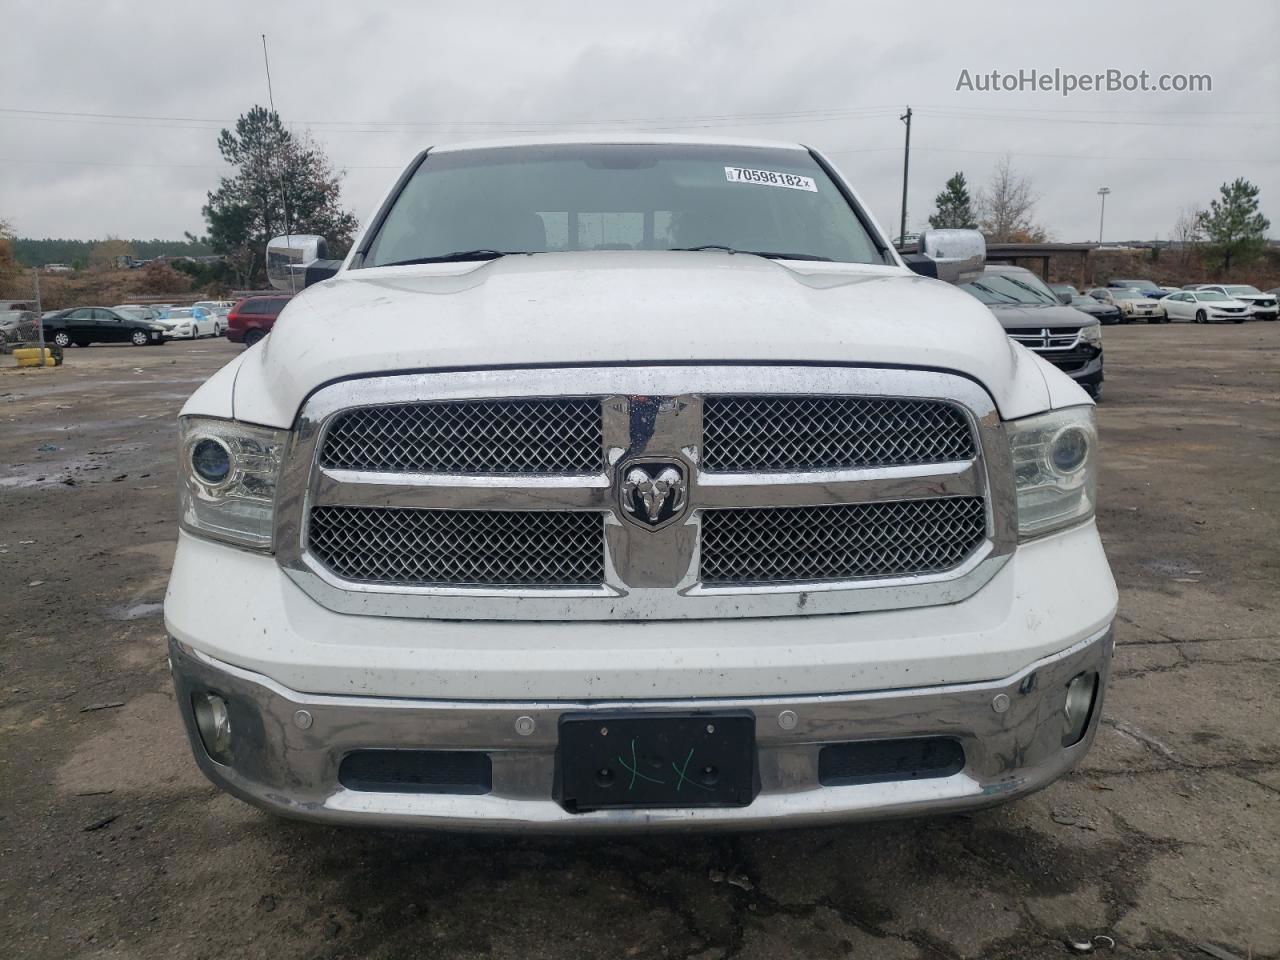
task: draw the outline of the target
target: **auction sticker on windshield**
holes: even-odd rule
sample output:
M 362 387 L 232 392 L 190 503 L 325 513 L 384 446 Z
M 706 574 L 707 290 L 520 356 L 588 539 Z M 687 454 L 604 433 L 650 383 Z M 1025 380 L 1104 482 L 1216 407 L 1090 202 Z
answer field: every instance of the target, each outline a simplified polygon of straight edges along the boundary
M 727 181 L 782 187 L 817 192 L 815 181 L 810 177 L 765 170 L 726 166 L 725 171 Z

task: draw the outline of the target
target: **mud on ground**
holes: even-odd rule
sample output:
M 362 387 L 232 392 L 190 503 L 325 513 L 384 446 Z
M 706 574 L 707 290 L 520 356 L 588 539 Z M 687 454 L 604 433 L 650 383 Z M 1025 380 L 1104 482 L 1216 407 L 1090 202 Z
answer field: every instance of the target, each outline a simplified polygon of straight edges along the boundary
M 1098 957 L 1280 957 L 1280 553 L 1280 362 L 1280 324 L 1106 328 L 1108 381 L 1100 418 L 1105 449 L 1099 521 L 1122 593 L 1116 671 L 1097 745 L 1080 769 L 1049 789 L 1021 802 L 967 816 L 736 836 L 578 840 L 493 839 L 326 828 L 278 821 L 218 792 L 200 776 L 188 754 L 167 678 L 160 607 L 175 539 L 174 417 L 184 397 L 240 348 L 219 342 L 70 350 L 64 369 L 0 375 L 0 956 L 49 958 L 420 957 L 507 958 L 1031 958 L 1068 956 L 1063 940 L 1104 934 L 1116 941 Z

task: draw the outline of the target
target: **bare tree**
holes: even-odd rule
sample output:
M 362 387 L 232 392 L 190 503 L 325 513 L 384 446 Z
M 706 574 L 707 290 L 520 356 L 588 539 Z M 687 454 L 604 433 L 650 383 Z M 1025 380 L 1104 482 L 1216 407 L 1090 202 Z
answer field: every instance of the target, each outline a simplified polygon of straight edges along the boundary
M 1174 259 L 1180 272 L 1185 273 L 1190 267 L 1198 252 L 1199 245 L 1204 241 L 1202 213 L 1197 207 L 1189 205 L 1182 208 L 1173 226 L 1170 236 Z
M 1010 156 L 1006 155 L 998 163 L 986 187 L 979 190 L 977 201 L 980 227 L 990 242 L 1042 242 L 1047 239 L 1047 232 L 1033 219 L 1034 207 L 1039 198 L 1033 189 L 1030 179 L 1019 175 L 1013 169 Z

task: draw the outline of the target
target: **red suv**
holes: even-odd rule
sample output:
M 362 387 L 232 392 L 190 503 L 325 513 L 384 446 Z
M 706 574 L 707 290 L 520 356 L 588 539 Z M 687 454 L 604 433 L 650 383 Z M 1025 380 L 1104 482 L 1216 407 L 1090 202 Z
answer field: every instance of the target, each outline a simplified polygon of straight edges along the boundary
M 250 346 L 256 343 L 269 333 L 278 315 L 291 298 L 287 296 L 264 295 L 244 298 L 238 301 L 228 315 L 225 334 L 228 340 Z

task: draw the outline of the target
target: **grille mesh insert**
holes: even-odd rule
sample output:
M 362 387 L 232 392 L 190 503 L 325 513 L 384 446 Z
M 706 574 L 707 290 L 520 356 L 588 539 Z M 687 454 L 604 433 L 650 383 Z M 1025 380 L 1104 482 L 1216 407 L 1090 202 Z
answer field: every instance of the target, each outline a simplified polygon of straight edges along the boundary
M 764 471 L 845 468 L 936 463 L 972 459 L 975 455 L 974 441 L 966 417 L 953 405 L 933 400 L 857 397 L 709 396 L 704 403 L 703 469 L 719 471 Z
M 791 582 L 885 577 L 944 572 L 961 563 L 985 539 L 985 511 L 982 497 L 954 497 L 877 503 L 808 507 L 719 509 L 704 512 L 701 539 L 701 579 L 708 584 Z
M 604 467 L 600 400 L 594 398 L 562 398 L 418 403 L 357 408 L 338 415 L 327 432 L 319 461 L 326 468 L 395 472 L 439 472 L 469 474 L 550 474 L 599 473 Z
M 604 575 L 604 516 L 595 512 L 467 511 L 371 507 L 317 506 L 311 512 L 309 536 L 311 552 L 339 577 L 356 581 L 404 585 L 572 586 L 602 584 Z

